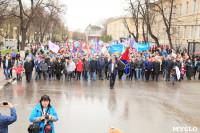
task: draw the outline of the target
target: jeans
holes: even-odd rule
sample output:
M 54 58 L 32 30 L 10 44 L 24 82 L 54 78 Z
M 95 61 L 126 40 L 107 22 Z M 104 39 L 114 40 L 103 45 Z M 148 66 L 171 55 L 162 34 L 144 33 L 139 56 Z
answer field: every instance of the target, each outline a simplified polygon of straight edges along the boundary
M 91 72 L 90 77 L 91 80 L 95 80 L 95 72 Z
M 85 80 L 88 80 L 88 71 L 84 71 L 84 76 Z
M 4 69 L 4 73 L 7 81 L 8 77 L 10 80 L 10 69 L 6 68 Z
M 172 82 L 173 84 L 176 78 L 176 76 L 172 75 Z
M 38 78 L 38 76 L 40 80 L 41 78 L 41 72 L 36 72 L 36 81 Z
M 141 74 L 142 69 L 140 68 L 136 68 L 137 80 L 140 80 Z
M 171 70 L 167 70 L 166 73 L 166 80 L 170 80 L 170 74 Z

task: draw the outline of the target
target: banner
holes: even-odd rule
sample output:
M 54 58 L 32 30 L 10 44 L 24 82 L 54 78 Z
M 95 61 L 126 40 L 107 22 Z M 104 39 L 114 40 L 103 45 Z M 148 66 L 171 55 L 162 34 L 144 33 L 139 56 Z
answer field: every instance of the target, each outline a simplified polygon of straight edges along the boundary
M 139 51 L 144 51 L 149 50 L 149 46 L 150 42 L 146 43 L 148 44 L 137 43 L 138 52 Z
M 109 51 L 109 52 L 122 53 L 123 51 L 123 45 L 111 45 Z
M 106 46 L 102 46 L 104 47 L 101 49 L 102 54 L 103 53 L 107 52 L 107 50 Z
M 58 53 L 59 49 L 59 46 L 58 46 L 54 44 L 50 41 L 48 42 L 49 48 L 49 50 L 54 51 L 52 52 Z

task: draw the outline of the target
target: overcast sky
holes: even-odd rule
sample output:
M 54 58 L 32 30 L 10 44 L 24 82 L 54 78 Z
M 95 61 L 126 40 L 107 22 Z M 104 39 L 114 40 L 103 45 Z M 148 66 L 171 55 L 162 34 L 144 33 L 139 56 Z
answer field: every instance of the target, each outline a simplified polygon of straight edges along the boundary
M 63 3 L 67 5 L 67 9 L 66 14 L 63 18 L 64 23 L 68 26 L 69 30 L 75 30 L 80 29 L 81 31 L 85 31 L 85 28 L 90 24 L 97 24 L 100 19 L 111 17 L 117 17 L 122 15 L 123 13 L 124 15 L 124 6 L 126 5 L 127 1 L 125 0 L 61 0 Z

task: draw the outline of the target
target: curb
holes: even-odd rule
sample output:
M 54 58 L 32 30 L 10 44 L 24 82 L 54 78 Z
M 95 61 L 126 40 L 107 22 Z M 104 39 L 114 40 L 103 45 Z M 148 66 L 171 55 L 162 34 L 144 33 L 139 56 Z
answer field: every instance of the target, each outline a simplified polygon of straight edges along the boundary
M 13 78 L 6 81 L 8 82 L 2 83 L 2 85 L 0 85 L 0 90 L 9 85 L 14 81 L 16 80 L 16 77 Z

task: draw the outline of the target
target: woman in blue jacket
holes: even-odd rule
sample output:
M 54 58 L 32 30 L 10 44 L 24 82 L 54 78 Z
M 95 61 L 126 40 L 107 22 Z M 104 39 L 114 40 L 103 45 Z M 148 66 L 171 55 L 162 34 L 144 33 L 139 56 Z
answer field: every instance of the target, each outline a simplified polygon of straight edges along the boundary
M 47 129 L 49 129 L 48 133 L 52 133 L 56 132 L 54 130 L 54 126 L 53 122 L 55 122 L 59 119 L 58 118 L 57 114 L 55 110 L 50 104 L 51 101 L 49 96 L 45 95 L 43 96 L 42 96 L 39 104 L 35 106 L 35 107 L 32 112 L 30 118 L 30 122 L 36 123 L 40 128 L 40 132 L 38 133 L 42 133 L 47 132 Z

